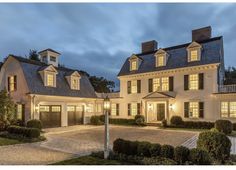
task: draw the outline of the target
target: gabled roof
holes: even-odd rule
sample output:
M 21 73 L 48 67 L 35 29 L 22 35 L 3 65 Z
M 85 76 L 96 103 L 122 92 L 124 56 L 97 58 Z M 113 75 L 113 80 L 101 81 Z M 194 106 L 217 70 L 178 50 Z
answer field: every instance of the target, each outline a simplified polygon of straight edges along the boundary
M 157 92 L 153 92 L 144 97 L 143 98 L 143 99 L 147 99 L 160 98 L 175 98 L 176 97 L 176 93 L 174 92 L 159 92 L 155 91 Z
M 46 70 L 49 71 L 53 72 L 58 73 L 54 66 L 52 65 L 45 65 L 47 66 L 43 66 L 38 69 L 39 72 L 42 71 Z
M 143 60 L 138 70 L 137 70 L 130 72 L 129 58 L 127 58 L 120 71 L 118 75 L 118 76 L 122 76 L 136 74 L 149 72 L 166 70 L 171 69 L 175 69 L 179 68 L 196 66 L 223 62 L 223 58 L 221 56 L 220 52 L 223 45 L 222 37 L 217 37 L 206 40 L 197 43 L 201 44 L 202 48 L 201 59 L 200 61 L 190 62 L 188 62 L 187 57 L 187 49 L 186 49 L 191 43 L 184 44 L 176 46 L 165 48 L 162 49 L 167 52 L 169 56 L 168 59 L 166 66 L 160 67 L 156 67 L 155 64 L 155 55 L 156 51 L 149 53 L 147 53 L 135 54 Z
M 65 76 L 75 76 L 80 77 L 80 73 L 79 75 L 78 71 L 70 71 L 66 73 Z
M 59 55 L 62 55 L 60 53 L 52 49 L 48 48 L 48 49 L 43 50 L 37 53 L 41 53 L 46 51 L 50 51 L 55 53 Z
M 54 68 L 56 69 L 58 73 L 56 77 L 57 82 L 56 83 L 56 87 L 48 87 L 44 86 L 44 84 L 39 73 L 38 72 L 39 69 L 43 67 L 47 67 L 49 66 L 45 64 L 40 62 L 36 62 L 28 59 L 16 56 L 11 56 L 13 57 L 20 62 L 27 84 L 29 88 L 29 93 L 34 94 L 46 95 L 59 96 L 77 97 L 86 98 L 97 98 L 97 97 L 93 88 L 87 76 L 86 75 L 81 73 L 80 86 L 80 90 L 72 90 L 68 84 L 66 80 L 65 75 L 69 72 L 73 71 L 73 72 L 78 70 L 73 70 L 68 68 L 62 67 Z

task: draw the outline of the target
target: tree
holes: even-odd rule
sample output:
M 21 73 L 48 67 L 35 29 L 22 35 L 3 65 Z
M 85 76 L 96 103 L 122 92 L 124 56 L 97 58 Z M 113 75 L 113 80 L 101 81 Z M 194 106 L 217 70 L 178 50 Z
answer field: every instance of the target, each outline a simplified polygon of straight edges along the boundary
M 108 80 L 103 77 L 90 76 L 89 79 L 96 92 L 103 93 L 108 93 L 112 91 L 112 90 L 115 86 L 115 85 L 114 81 L 112 81 Z
M 235 84 L 236 82 L 236 68 L 234 67 L 228 67 L 225 71 L 225 82 L 223 83 L 228 84 Z
M 28 58 L 32 60 L 39 61 L 40 61 L 39 56 L 36 50 L 32 50 L 30 49 L 29 53 L 29 57 Z
M 10 96 L 7 92 L 6 90 L 2 90 L 1 92 L 0 90 L 0 121 L 9 123 L 10 122 L 16 118 L 16 108 L 14 102 L 13 102 L 11 97 Z

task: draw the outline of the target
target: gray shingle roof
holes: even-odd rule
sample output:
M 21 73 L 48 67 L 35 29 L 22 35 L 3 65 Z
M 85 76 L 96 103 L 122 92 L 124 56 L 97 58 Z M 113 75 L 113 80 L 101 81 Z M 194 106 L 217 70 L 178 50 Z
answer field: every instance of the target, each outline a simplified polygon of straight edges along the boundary
M 129 68 L 129 58 L 127 58 L 118 75 L 119 76 L 120 76 L 143 73 L 147 72 L 160 71 L 164 70 L 180 68 L 185 67 L 189 67 L 193 66 L 210 64 L 223 62 L 223 58 L 221 58 L 220 50 L 223 48 L 223 38 L 221 37 L 216 37 L 204 41 L 198 42 L 198 43 L 202 45 L 202 52 L 201 59 L 200 61 L 192 62 L 187 62 L 187 52 L 186 48 L 190 43 L 185 44 L 166 48 L 162 48 L 169 54 L 168 60 L 166 66 L 160 67 L 155 67 L 155 59 L 154 55 L 156 51 L 152 52 L 153 53 L 139 54 L 135 54 L 138 56 L 143 60 L 140 65 L 138 70 L 134 71 L 130 71 Z
M 62 67 L 55 68 L 58 72 L 57 76 L 56 87 L 48 87 L 44 86 L 42 79 L 38 71 L 40 68 L 45 67 L 44 63 L 32 61 L 21 57 L 12 56 L 15 58 L 19 61 L 22 67 L 28 87 L 29 87 L 29 92 L 33 94 L 49 95 L 58 96 L 80 97 L 85 98 L 97 98 L 97 97 L 93 88 L 87 76 L 83 74 L 81 74 L 80 85 L 80 90 L 72 90 L 67 82 L 65 76 L 67 73 L 72 71 L 72 69 L 70 69 Z

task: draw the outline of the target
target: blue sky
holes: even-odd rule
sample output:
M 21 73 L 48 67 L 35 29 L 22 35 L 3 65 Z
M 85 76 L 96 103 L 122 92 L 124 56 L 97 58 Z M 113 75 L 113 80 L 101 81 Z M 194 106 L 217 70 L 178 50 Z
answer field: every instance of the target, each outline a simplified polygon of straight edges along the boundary
M 9 54 L 12 54 L 24 56 L 28 54 L 29 49 L 34 49 L 39 51 L 46 48 L 51 48 L 61 53 L 60 62 L 66 66 L 86 71 L 92 75 L 103 76 L 119 83 L 116 77 L 125 59 L 133 53 L 140 53 L 141 42 L 155 39 L 158 43 L 158 47 L 167 47 L 189 42 L 191 41 L 191 30 L 201 27 L 212 25 L 213 36 L 224 35 L 224 40 L 225 60 L 226 66 L 232 65 L 236 66 L 236 57 L 234 52 L 236 45 L 236 24 L 235 20 L 236 16 L 236 4 L 225 3 L 213 4 L 196 4 L 192 3 L 186 4 L 162 4 L 158 3 L 154 4 L 127 4 L 92 4 L 94 3 L 84 4 L 80 3 L 74 4 L 6 4 L 2 3 L 0 6 L 0 61 Z

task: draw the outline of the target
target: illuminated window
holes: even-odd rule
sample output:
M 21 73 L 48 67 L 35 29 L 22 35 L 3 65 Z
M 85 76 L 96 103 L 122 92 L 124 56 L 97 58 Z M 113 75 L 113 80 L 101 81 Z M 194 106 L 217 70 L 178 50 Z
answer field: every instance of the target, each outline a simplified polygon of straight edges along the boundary
M 236 117 L 236 102 L 230 102 L 230 117 Z
M 133 116 L 137 115 L 137 103 L 132 103 L 131 106 L 131 115 Z
M 101 113 L 102 111 L 102 104 L 97 104 L 97 112 Z
M 88 113 L 94 112 L 93 111 L 93 104 L 88 104 L 87 107 L 87 109 L 86 109 Z
M 167 77 L 163 77 L 161 81 L 162 81 L 162 91 L 169 91 L 169 78 Z
M 190 53 L 190 61 L 197 61 L 198 59 L 198 50 L 191 50 Z
M 9 91 L 11 92 L 16 90 L 16 76 L 12 76 L 8 77 L 8 79 Z M 14 79 L 14 77 L 15 77 L 15 78 Z
M 131 93 L 137 93 L 137 80 L 133 80 L 132 82 L 131 80 Z
M 131 72 L 133 70 L 137 70 L 137 61 L 131 61 Z
M 153 91 L 160 91 L 161 89 L 160 78 L 154 78 L 153 81 Z
M 198 79 L 198 74 L 191 74 L 193 75 L 189 75 L 189 89 L 191 90 L 195 90 L 199 89 L 199 82 L 198 81 L 199 77 Z
M 228 117 L 228 102 L 221 102 L 221 117 Z
M 61 107 L 59 106 L 52 106 L 51 111 L 54 112 L 60 112 L 61 111 Z
M 115 115 L 114 116 L 116 115 L 117 107 L 115 106 L 118 106 L 114 103 L 112 104 L 111 105 L 111 115 Z
M 159 55 L 157 58 L 157 66 L 164 66 L 164 55 Z
M 72 89 L 78 90 L 79 88 L 78 78 L 72 78 Z
M 49 112 L 49 106 L 40 106 L 39 109 L 40 112 Z
M 190 102 L 189 105 L 189 117 L 194 118 L 198 118 L 199 116 L 199 103 L 197 102 Z
M 81 104 L 80 106 L 76 106 L 76 111 L 82 112 L 83 110 L 83 106 Z
M 67 106 L 67 111 L 70 112 L 75 112 L 76 108 L 75 106 Z
M 47 86 L 54 86 L 54 75 L 52 74 L 47 74 Z
M 23 105 L 21 104 L 17 104 L 17 119 L 22 120 L 23 118 Z

